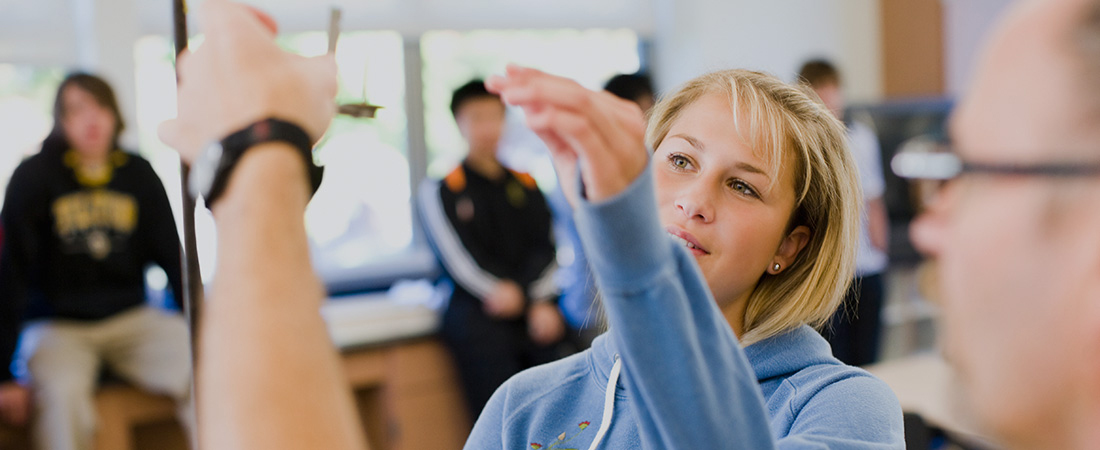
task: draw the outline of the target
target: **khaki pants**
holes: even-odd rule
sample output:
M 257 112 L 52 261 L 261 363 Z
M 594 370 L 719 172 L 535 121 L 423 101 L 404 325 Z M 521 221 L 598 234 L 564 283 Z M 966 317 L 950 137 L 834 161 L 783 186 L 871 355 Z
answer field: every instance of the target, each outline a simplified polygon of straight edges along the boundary
M 180 315 L 143 306 L 97 322 L 83 322 L 52 320 L 30 322 L 23 330 L 18 363 L 24 364 L 33 395 L 35 408 L 32 430 L 36 448 L 46 450 L 90 450 L 96 426 L 95 408 L 93 401 L 96 384 L 103 363 L 114 374 L 143 389 L 175 398 L 179 407 L 178 415 L 188 435 L 193 437 L 194 421 L 190 405 L 191 386 L 190 343 L 186 322 Z

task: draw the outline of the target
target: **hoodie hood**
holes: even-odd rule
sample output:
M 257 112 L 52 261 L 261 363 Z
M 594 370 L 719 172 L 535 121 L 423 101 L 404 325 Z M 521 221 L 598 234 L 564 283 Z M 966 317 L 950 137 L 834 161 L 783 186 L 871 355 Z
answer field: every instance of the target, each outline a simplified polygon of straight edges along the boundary
M 803 325 L 789 331 L 763 340 L 744 348 L 746 356 L 756 375 L 758 381 L 762 382 L 779 377 L 787 377 L 808 367 L 822 364 L 841 365 L 840 361 L 833 357 L 831 348 L 827 341 L 816 331 L 808 325 Z
M 811 366 L 826 364 L 831 365 L 843 365 L 840 361 L 833 357 L 830 345 L 818 332 L 808 325 L 802 325 L 787 332 L 762 340 L 743 349 L 759 383 L 776 378 L 785 378 Z M 589 360 L 594 376 L 594 382 L 602 388 L 608 382 L 617 351 L 610 333 L 605 333 L 594 339 Z M 617 391 L 620 396 L 624 394 L 623 382 L 620 381 Z
M 616 346 L 612 342 L 612 338 L 610 333 L 603 333 L 593 341 L 588 357 L 593 376 L 592 380 L 599 389 L 604 389 L 608 382 L 618 353 Z M 616 387 L 616 396 L 620 398 L 625 398 L 626 389 L 623 384 L 624 380 L 620 379 Z

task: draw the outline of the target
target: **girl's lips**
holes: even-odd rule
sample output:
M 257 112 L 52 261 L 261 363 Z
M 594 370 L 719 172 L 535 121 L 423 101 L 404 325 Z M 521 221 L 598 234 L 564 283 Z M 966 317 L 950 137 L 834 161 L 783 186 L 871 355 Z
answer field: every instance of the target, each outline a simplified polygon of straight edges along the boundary
M 710 252 L 704 248 L 694 236 L 686 231 L 673 227 L 669 227 L 665 229 L 669 235 L 684 245 L 695 254 L 698 255 L 709 254 Z

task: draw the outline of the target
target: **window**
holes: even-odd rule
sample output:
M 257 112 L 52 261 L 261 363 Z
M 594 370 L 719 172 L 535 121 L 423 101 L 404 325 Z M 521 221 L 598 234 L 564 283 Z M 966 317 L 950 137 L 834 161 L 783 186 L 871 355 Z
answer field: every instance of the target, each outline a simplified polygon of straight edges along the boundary
M 441 178 L 465 156 L 466 148 L 454 122 L 449 106 L 453 90 L 473 78 L 483 78 L 503 72 L 507 63 L 516 63 L 574 79 L 586 87 L 598 90 L 613 74 L 637 72 L 640 68 L 639 37 L 632 30 L 483 30 L 466 32 L 438 31 L 425 33 L 421 39 L 423 66 L 426 140 L 428 148 L 428 176 Z M 505 134 L 502 138 L 502 160 L 512 168 L 532 173 L 544 190 L 556 187 L 556 179 L 544 147 L 540 140 L 525 127 L 521 111 L 510 110 Z
M 306 221 L 315 267 L 325 280 L 346 278 L 348 270 L 360 274 L 361 268 L 406 251 L 412 242 L 412 225 L 404 100 L 403 39 L 395 32 L 342 32 L 336 56 L 340 80 L 337 102 L 368 102 L 383 106 L 374 119 L 336 118 L 315 152 L 316 160 L 326 167 L 325 180 L 306 211 Z M 149 36 L 138 41 L 135 50 L 138 116 L 142 154 L 152 162 L 165 184 L 180 222 L 180 188 L 178 156 L 156 137 L 158 123 L 174 116 L 176 111 L 175 84 L 171 42 L 163 36 Z M 214 271 L 215 229 L 210 213 L 200 208 L 196 215 L 196 231 L 204 280 L 209 280 Z M 308 56 L 323 54 L 327 48 L 327 35 L 322 32 L 305 32 L 280 37 L 279 42 L 284 48 Z
M 306 211 L 306 223 L 315 267 L 333 291 L 381 286 L 387 280 L 426 273 L 435 265 L 429 251 L 413 242 L 412 180 L 421 174 L 411 174 L 407 118 L 425 119 L 428 176 L 440 177 L 461 159 L 466 150 L 448 109 L 452 90 L 469 79 L 502 72 L 506 63 L 515 62 L 573 78 L 586 86 L 598 89 L 611 75 L 639 70 L 638 36 L 630 30 L 539 30 L 531 31 L 437 31 L 424 34 L 420 41 L 424 111 L 405 111 L 406 66 L 406 45 L 399 33 L 386 31 L 342 32 L 336 56 L 340 80 L 338 103 L 367 102 L 383 106 L 374 119 L 336 118 L 314 155 L 326 167 L 325 180 Z M 175 82 L 171 41 L 163 36 L 149 36 L 138 41 L 135 46 L 137 111 L 141 153 L 151 161 L 164 183 L 177 214 L 181 218 L 178 156 L 157 139 L 156 130 L 159 123 L 176 115 Z M 512 111 L 503 144 L 509 150 L 501 155 L 510 166 L 533 173 L 545 190 L 556 185 L 552 168 L 540 141 L 526 129 L 519 111 Z M 196 214 L 196 229 L 204 280 L 213 276 L 216 239 L 213 218 L 202 207 Z M 323 54 L 327 48 L 327 35 L 322 32 L 303 32 L 280 37 L 278 41 L 284 48 L 308 56 Z
M 412 242 L 412 219 L 409 163 L 407 155 L 403 40 L 396 32 L 349 32 L 341 34 L 336 55 L 340 80 L 339 103 L 370 103 L 382 106 L 374 119 L 359 119 L 338 115 L 318 148 L 316 157 L 325 167 L 325 180 L 307 209 L 306 220 L 316 267 L 321 274 L 337 277 L 340 273 L 395 256 L 407 250 Z M 327 50 L 327 33 L 311 32 L 281 38 L 280 42 L 290 50 L 306 55 L 321 55 Z
M 57 87 L 64 76 L 64 71 L 56 68 L 46 68 L 9 64 L 0 64 L 0 150 L 0 192 L 5 191 L 12 172 L 25 158 L 38 152 L 42 142 L 53 126 L 52 108 Z M 4 197 L 0 195 L 0 207 Z

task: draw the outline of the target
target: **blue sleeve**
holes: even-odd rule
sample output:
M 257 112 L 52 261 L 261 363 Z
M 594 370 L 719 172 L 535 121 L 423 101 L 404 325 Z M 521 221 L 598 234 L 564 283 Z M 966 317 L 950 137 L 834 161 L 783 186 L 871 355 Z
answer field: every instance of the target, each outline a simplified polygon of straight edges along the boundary
M 775 447 L 763 399 L 754 373 L 729 326 L 720 312 L 692 256 L 669 238 L 658 222 L 652 175 L 648 170 L 615 198 L 595 204 L 583 201 L 577 205 L 577 226 L 600 290 L 611 326 L 610 335 L 622 357 L 624 385 L 628 390 L 637 419 L 640 438 L 644 448 L 679 449 L 723 448 L 728 449 L 766 449 Z
M 547 197 L 554 216 L 555 235 L 559 244 L 570 248 L 573 257 L 570 263 L 559 268 L 557 276 L 561 293 L 559 305 L 564 317 L 571 326 L 578 329 L 594 327 L 595 312 L 598 306 L 594 306 L 597 292 L 588 267 L 587 257 L 581 244 L 573 216 L 573 209 L 559 187 Z
M 152 261 L 163 269 L 168 279 L 176 308 L 183 312 L 184 296 L 182 272 L 182 254 L 180 238 L 171 206 L 162 181 L 148 162 L 141 157 L 132 156 L 134 163 L 139 165 L 139 174 L 143 191 L 142 204 L 139 208 L 141 227 L 145 230 L 143 241 L 149 250 Z
M 14 376 L 10 369 L 16 351 L 30 292 L 32 272 L 41 271 L 41 261 L 46 250 L 43 243 L 50 228 L 46 180 L 46 175 L 39 159 L 23 161 L 13 173 L 7 188 L 3 207 L 0 211 L 0 223 L 4 231 L 4 244 L 0 251 L 0 383 L 12 380 Z

